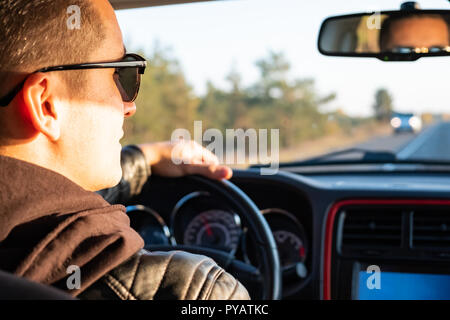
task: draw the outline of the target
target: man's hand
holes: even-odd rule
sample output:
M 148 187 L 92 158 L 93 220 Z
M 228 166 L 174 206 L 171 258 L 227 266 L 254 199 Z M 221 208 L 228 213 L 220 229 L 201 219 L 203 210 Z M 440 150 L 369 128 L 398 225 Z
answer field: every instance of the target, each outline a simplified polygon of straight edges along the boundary
M 143 144 L 139 145 L 145 155 L 153 173 L 161 176 L 172 177 L 179 177 L 194 174 L 198 174 L 213 179 L 229 179 L 232 175 L 232 171 L 229 167 L 220 165 L 216 156 L 211 152 L 194 141 L 181 141 L 177 142 L 163 142 L 148 144 Z

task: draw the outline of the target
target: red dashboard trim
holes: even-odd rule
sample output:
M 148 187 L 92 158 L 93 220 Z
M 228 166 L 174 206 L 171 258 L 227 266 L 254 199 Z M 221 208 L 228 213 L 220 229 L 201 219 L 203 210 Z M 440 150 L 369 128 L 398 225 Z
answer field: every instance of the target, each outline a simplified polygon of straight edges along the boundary
M 328 212 L 326 224 L 324 250 L 323 279 L 323 300 L 331 300 L 331 256 L 332 252 L 333 228 L 336 214 L 343 206 L 354 205 L 450 205 L 450 200 L 417 199 L 352 199 L 348 200 L 344 200 L 334 203 Z

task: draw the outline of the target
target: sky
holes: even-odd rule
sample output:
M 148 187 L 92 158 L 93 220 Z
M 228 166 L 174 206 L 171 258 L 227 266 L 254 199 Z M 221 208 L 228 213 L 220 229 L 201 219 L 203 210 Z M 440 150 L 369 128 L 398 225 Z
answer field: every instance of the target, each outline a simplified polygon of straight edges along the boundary
M 319 93 L 326 95 L 334 91 L 338 97 L 327 106 L 326 110 L 341 109 L 351 116 L 366 116 L 371 114 L 376 88 L 386 87 L 393 94 L 395 111 L 406 112 L 417 112 L 450 113 L 450 92 L 448 78 L 450 74 L 450 57 L 422 58 L 415 62 L 383 62 L 373 58 L 347 58 L 322 56 L 317 49 L 317 38 L 321 23 L 327 16 L 378 10 L 397 10 L 404 1 L 392 0 L 316 0 L 312 1 L 298 0 L 226 0 L 209 2 L 117 11 L 117 16 L 123 32 L 128 51 L 144 48 L 150 52 L 156 42 L 171 50 L 171 55 L 179 61 L 189 83 L 197 94 L 204 94 L 208 79 L 221 88 L 227 89 L 226 76 L 233 67 L 239 71 L 244 85 L 251 85 L 260 76 L 254 62 L 268 55 L 269 50 L 284 53 L 291 65 L 290 78 L 314 78 Z M 423 9 L 450 9 L 450 0 L 424 0 L 419 2 Z

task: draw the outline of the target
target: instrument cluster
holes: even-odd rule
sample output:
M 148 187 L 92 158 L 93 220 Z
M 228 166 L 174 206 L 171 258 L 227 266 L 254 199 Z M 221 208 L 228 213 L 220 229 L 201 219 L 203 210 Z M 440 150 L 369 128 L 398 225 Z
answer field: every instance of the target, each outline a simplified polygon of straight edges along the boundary
M 183 196 L 176 204 L 168 217 L 164 218 L 153 209 L 139 205 L 127 207 L 127 212 L 130 217 L 131 225 L 144 239 L 146 246 L 157 245 L 186 245 L 204 247 L 223 251 L 238 259 L 255 266 L 256 261 L 254 245 L 245 225 L 238 214 L 224 202 L 205 191 L 196 191 Z M 277 245 L 283 272 L 283 284 L 285 293 L 299 289 L 303 280 L 307 277 L 308 271 L 306 265 L 309 251 L 308 242 L 308 235 L 303 226 L 293 213 L 279 208 L 267 208 L 261 211 L 270 226 Z

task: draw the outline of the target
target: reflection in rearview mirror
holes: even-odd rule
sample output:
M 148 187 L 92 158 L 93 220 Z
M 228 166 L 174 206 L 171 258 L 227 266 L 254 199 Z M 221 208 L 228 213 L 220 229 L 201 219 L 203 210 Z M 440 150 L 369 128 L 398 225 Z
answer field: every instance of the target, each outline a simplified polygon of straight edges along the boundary
M 385 60 L 415 60 L 424 56 L 437 56 L 450 55 L 450 10 L 417 10 L 413 11 L 396 11 L 367 14 L 361 14 L 328 18 L 322 25 L 319 37 L 319 51 L 325 55 L 375 57 Z

